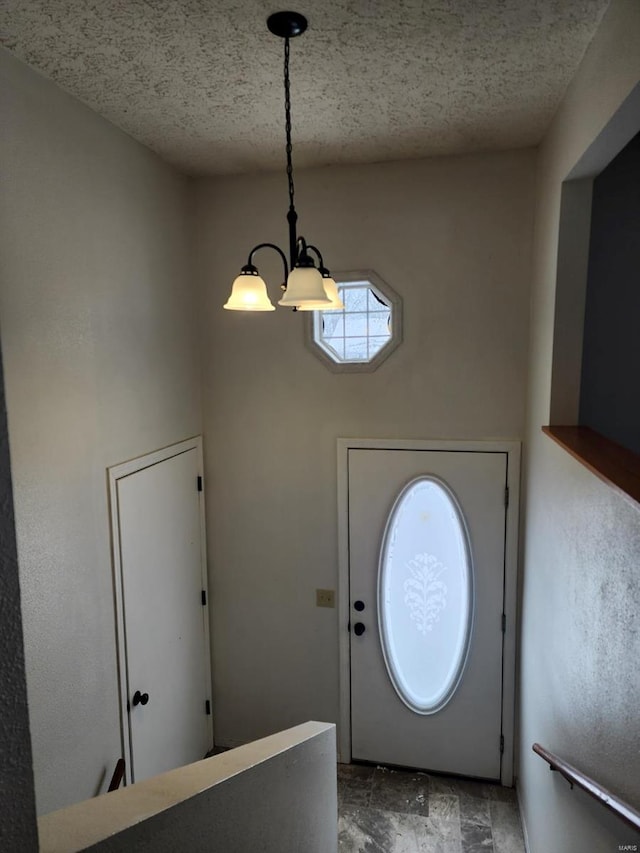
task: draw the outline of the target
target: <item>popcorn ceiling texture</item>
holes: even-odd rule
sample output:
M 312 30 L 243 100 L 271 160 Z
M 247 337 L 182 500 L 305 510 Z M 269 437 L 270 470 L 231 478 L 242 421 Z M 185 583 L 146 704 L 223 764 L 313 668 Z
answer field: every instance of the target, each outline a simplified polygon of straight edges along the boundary
M 1 354 L 0 356 L 0 681 L 0 816 L 0 849 L 6 853 L 30 853 L 38 850 L 32 765 L 24 663 L 18 571 L 3 376 Z
M 309 32 L 292 42 L 292 85 L 295 163 L 300 166 L 420 158 L 427 156 L 537 145 L 546 130 L 610 0 L 404 0 L 393 4 L 379 0 L 316 0 L 312 3 L 276 4 L 251 0 L 4 0 L 0 17 L 0 39 L 6 48 L 189 175 L 208 175 L 280 168 L 283 164 L 282 43 L 266 30 L 265 19 L 281 6 L 292 5 L 309 17 Z

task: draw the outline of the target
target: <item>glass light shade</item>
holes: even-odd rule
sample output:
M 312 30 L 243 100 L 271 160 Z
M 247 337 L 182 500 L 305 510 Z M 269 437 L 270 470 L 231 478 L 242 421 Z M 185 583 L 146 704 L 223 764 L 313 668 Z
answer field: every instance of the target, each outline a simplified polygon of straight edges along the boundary
M 328 307 L 331 302 L 325 291 L 321 274 L 315 267 L 295 267 L 288 276 L 287 283 L 287 289 L 278 304 L 282 306 L 293 307 L 300 309 L 307 303 L 318 303 Z
M 330 301 L 330 305 L 323 302 L 309 302 L 298 306 L 298 310 L 303 311 L 324 311 L 341 310 L 345 307 L 338 292 L 337 285 L 332 277 L 323 277 L 322 279 L 325 292 Z
M 228 310 L 251 311 L 274 311 L 275 307 L 268 298 L 265 281 L 258 275 L 240 273 L 233 282 L 231 295 L 223 307 Z

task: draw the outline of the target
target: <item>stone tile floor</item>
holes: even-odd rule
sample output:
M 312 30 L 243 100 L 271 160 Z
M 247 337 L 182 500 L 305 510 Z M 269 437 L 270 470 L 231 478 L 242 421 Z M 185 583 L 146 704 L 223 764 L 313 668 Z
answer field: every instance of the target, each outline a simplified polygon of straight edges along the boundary
M 339 853 L 524 853 L 524 844 L 515 790 L 491 784 L 423 773 L 360 765 L 342 765 L 338 764 Z

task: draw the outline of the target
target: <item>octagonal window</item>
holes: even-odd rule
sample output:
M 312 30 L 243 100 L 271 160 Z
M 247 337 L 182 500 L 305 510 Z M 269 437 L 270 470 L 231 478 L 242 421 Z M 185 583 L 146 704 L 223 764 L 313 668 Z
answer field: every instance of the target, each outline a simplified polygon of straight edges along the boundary
M 308 331 L 308 342 L 312 350 L 330 369 L 340 372 L 372 371 L 394 350 L 400 341 L 401 317 L 401 304 L 398 295 L 372 271 L 360 273 L 335 274 L 338 290 L 345 307 L 341 310 L 313 312 Z

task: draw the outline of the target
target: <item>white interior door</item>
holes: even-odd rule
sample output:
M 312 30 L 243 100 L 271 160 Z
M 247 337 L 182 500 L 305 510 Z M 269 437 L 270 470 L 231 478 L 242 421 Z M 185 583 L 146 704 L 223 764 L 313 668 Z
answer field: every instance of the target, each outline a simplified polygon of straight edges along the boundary
M 206 597 L 203 593 L 202 519 L 198 486 L 201 469 L 199 448 L 193 447 L 116 479 L 122 629 L 124 636 L 124 662 L 121 654 L 121 680 L 126 693 L 126 711 L 130 744 L 129 767 L 131 781 L 138 781 L 179 766 L 201 759 L 211 747 L 210 688 Z
M 505 490 L 507 483 L 507 452 L 348 449 L 348 513 L 350 602 L 351 754 L 356 759 L 491 779 L 501 778 L 503 631 L 505 567 Z

